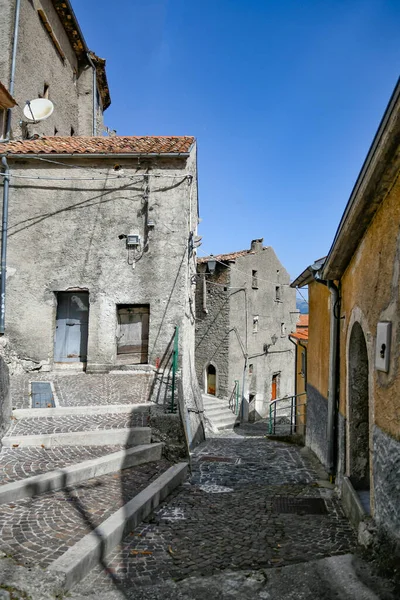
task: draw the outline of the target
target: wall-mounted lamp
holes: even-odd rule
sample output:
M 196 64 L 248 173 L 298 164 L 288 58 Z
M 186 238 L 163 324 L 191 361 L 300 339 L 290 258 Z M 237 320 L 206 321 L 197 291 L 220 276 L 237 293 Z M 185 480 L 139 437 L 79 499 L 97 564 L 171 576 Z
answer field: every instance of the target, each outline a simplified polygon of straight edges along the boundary
M 208 271 L 211 275 L 214 274 L 216 267 L 216 261 L 213 257 L 213 255 L 210 255 L 210 257 L 208 261 L 207 262 L 207 267 Z
M 155 221 L 152 219 L 148 219 L 147 222 L 147 227 L 150 228 L 154 228 L 155 226 Z

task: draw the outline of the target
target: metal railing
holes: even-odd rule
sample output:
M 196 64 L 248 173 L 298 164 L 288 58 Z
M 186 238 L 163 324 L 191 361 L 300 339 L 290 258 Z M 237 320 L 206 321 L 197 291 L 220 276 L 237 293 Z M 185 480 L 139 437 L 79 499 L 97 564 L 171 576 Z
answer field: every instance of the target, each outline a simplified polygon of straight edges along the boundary
M 229 409 L 236 415 L 238 415 L 239 411 L 239 404 L 240 390 L 239 381 L 235 379 L 234 386 L 229 399 Z
M 179 332 L 179 328 L 177 325 L 175 329 L 174 342 L 172 362 L 172 381 L 171 400 L 169 412 L 173 413 L 176 412 L 175 400 L 176 380 L 176 373 L 178 369 L 178 348 Z
M 269 435 L 291 435 L 297 433 L 305 434 L 306 424 L 306 391 L 300 394 L 279 398 L 271 401 L 269 408 Z M 297 399 L 304 397 L 303 403 Z

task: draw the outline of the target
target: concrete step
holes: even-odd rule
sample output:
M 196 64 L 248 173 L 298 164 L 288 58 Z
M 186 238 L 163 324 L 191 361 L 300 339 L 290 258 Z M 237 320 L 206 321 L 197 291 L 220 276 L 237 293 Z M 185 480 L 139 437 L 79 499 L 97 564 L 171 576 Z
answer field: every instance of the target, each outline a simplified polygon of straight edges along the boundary
M 92 446 L 121 445 L 132 446 L 144 444 L 149 444 L 151 440 L 151 428 L 145 427 L 133 427 L 129 428 L 125 428 L 103 429 L 76 431 L 64 433 L 59 433 L 32 435 L 8 435 L 2 438 L 2 446 L 7 447 L 39 446 L 47 448 L 58 446 Z
M 0 486 L 0 504 L 17 501 L 23 498 L 30 498 L 49 491 L 70 487 L 96 477 L 149 462 L 161 460 L 163 443 L 141 445 L 126 449 L 72 465 L 68 467 L 29 477 Z
M 188 463 L 180 463 L 171 467 L 131 500 L 107 519 L 90 533 L 83 537 L 50 565 L 47 570 L 62 577 L 63 590 L 67 591 L 86 576 L 93 568 L 100 564 L 109 553 L 122 541 L 123 537 L 132 532 L 143 519 L 147 516 L 179 485 L 185 480 L 188 472 Z
M 205 408 L 206 412 L 211 415 L 217 414 L 221 413 L 221 414 L 225 413 L 229 413 L 233 414 L 231 410 L 230 410 L 228 406 L 223 406 L 225 407 L 221 407 Z
M 149 409 L 151 403 L 140 403 L 135 405 L 123 404 L 68 406 L 58 406 L 51 408 L 45 408 L 15 409 L 12 411 L 12 415 L 16 420 L 48 417 L 71 416 L 82 415 L 86 416 L 127 413 L 131 414 L 134 413 L 143 412 Z

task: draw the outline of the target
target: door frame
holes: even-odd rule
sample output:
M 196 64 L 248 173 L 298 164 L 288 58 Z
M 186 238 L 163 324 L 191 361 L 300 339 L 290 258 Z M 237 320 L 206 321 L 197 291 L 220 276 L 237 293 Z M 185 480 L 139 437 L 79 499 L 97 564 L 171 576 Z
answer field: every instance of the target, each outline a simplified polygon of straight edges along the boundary
M 54 299 L 53 306 L 53 333 L 52 356 L 52 365 L 63 365 L 64 368 L 75 370 L 85 370 L 86 366 L 89 361 L 89 347 L 90 325 L 90 315 L 91 297 L 89 288 L 85 287 L 68 287 L 68 288 L 52 290 Z M 57 330 L 58 293 L 87 293 L 88 297 L 89 313 L 88 317 L 87 348 L 87 354 L 86 361 L 82 362 L 81 361 L 66 363 L 62 363 L 55 360 L 55 349 Z

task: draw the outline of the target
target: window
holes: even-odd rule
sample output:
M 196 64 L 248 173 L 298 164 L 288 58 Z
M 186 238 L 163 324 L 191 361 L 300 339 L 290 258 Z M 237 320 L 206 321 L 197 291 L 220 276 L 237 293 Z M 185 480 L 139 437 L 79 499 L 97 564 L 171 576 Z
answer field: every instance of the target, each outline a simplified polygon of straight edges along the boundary
M 128 364 L 143 364 L 148 362 L 148 349 L 150 308 L 148 305 L 117 305 L 117 353 L 119 360 Z
M 306 372 L 306 354 L 305 350 L 303 350 L 301 356 L 301 371 L 300 373 L 303 378 L 305 378 Z
M 280 286 L 276 286 L 275 289 L 275 300 L 277 301 L 281 301 L 281 288 Z
M 255 399 L 255 394 L 249 394 L 249 404 L 251 404 Z
M 258 331 L 259 316 L 257 315 L 253 317 L 253 333 L 257 333 Z
M 75 135 L 75 131 L 73 127 L 71 125 L 70 131 L 70 135 L 73 136 Z
M 252 287 L 253 289 L 257 289 L 258 287 L 258 283 L 257 270 L 252 270 Z
M 249 364 L 249 374 L 252 375 L 253 373 L 253 364 Z
M 286 330 L 285 323 L 281 323 L 281 337 L 284 337 L 286 334 Z
M 49 98 L 49 85 L 46 83 L 44 83 L 43 93 L 41 97 L 47 99 Z

